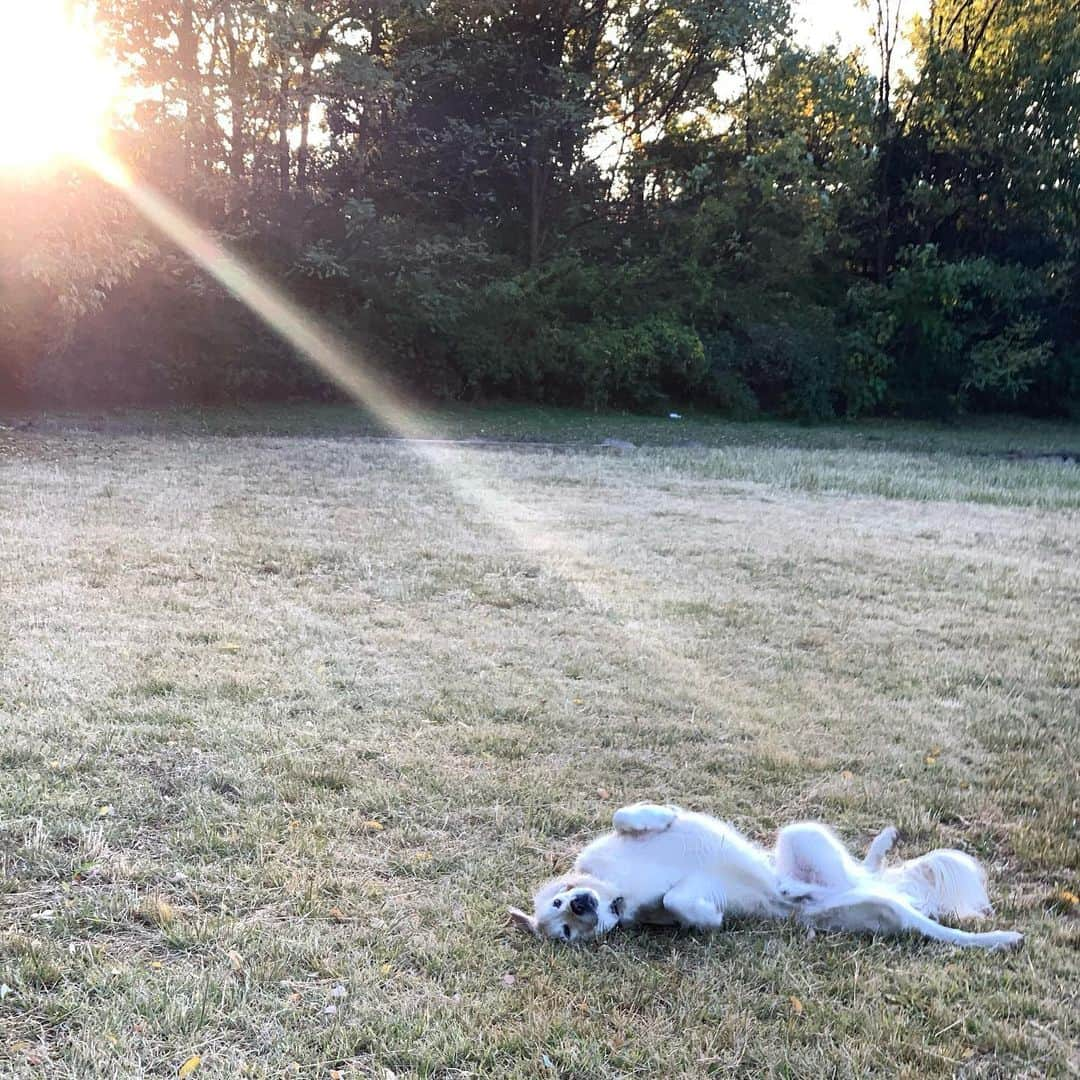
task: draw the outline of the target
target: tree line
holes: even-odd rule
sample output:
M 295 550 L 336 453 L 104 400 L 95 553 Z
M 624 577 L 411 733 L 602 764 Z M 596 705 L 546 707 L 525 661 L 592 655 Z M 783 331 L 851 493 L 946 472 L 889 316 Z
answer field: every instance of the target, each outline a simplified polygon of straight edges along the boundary
M 96 12 L 134 93 L 111 138 L 112 152 L 340 332 L 374 346 L 389 376 L 416 395 L 436 399 L 504 399 L 649 410 L 687 402 L 745 417 L 761 413 L 814 419 L 875 413 L 927 416 L 1001 410 L 1065 416 L 1080 407 L 1080 145 L 1080 6 L 1073 0 L 933 0 L 928 15 L 906 22 L 899 0 L 875 0 L 877 64 L 833 46 L 813 51 L 796 44 L 787 0 L 99 0 Z M 0 176 L 0 402 L 48 404 L 202 402 L 325 395 L 332 392 L 246 310 L 137 218 L 122 196 L 86 170 L 67 169 L 48 177 Z

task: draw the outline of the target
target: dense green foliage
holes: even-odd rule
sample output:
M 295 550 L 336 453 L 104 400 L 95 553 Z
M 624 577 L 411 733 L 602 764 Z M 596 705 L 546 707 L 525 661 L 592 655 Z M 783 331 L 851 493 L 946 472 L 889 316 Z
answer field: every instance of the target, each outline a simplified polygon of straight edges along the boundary
M 1067 0 L 938 0 L 906 29 L 915 51 L 910 75 L 896 75 L 895 0 L 877 4 L 880 77 L 858 56 L 796 47 L 786 0 L 600 0 L 427 2 L 423 0 L 98 0 L 114 48 L 145 93 L 115 140 L 116 153 L 335 327 L 374 346 L 393 376 L 420 397 L 501 398 L 650 410 L 678 403 L 814 418 L 881 412 L 929 416 L 1004 409 L 1063 415 L 1080 407 L 1080 149 L 1080 12 Z M 330 393 L 247 312 L 142 225 L 114 192 L 80 175 L 5 182 L 0 197 L 0 395 L 8 400 L 204 401 Z

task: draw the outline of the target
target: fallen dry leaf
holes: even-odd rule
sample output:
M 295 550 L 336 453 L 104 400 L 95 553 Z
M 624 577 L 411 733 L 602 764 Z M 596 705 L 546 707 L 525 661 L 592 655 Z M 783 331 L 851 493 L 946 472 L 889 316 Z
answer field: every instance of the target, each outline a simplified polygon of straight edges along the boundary
M 143 921 L 152 926 L 165 927 L 173 924 L 176 919 L 176 912 L 172 905 L 161 896 L 153 896 L 146 899 L 143 904 L 140 913 Z
M 1056 888 L 1047 898 L 1045 905 L 1049 911 L 1064 915 L 1080 915 L 1080 895 L 1067 888 Z
M 793 995 L 789 998 L 792 1009 L 796 1015 L 802 1015 L 804 1011 L 804 1005 L 798 997 Z
M 201 1057 L 197 1054 L 190 1056 L 179 1068 L 177 1075 L 180 1080 L 189 1077 L 198 1069 L 201 1064 Z

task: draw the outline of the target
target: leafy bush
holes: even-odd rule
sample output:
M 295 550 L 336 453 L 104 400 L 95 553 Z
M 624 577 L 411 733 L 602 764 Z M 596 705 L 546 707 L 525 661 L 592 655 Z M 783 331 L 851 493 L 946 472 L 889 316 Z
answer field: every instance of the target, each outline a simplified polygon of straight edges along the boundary
M 124 200 L 101 182 L 81 175 L 62 172 L 47 180 L 32 180 L 15 176 L 0 179 L 0 391 L 10 398 L 23 398 L 47 387 L 50 363 L 68 346 L 83 321 L 101 312 L 110 290 L 129 278 L 156 252 Z
M 348 221 L 341 251 L 329 252 L 323 247 L 306 253 L 312 276 L 327 281 L 347 273 L 349 286 L 363 296 L 371 329 L 383 339 L 412 384 L 435 397 L 503 397 L 599 407 L 657 408 L 669 399 L 685 399 L 699 392 L 710 374 L 704 347 L 694 327 L 656 296 L 650 285 L 651 265 L 590 263 L 573 251 L 533 271 L 515 272 L 511 263 L 462 235 L 425 233 L 398 219 L 378 219 L 371 207 L 354 204 L 346 210 Z
M 628 302 L 636 272 L 634 268 L 587 267 L 575 256 L 539 271 L 493 282 L 477 292 L 475 304 L 458 325 L 452 359 L 470 392 L 485 396 L 499 394 L 594 407 L 618 405 L 636 408 L 658 408 L 670 399 L 686 399 L 704 386 L 709 372 L 704 346 L 694 328 L 664 310 L 633 310 L 641 305 Z
M 90 401 L 118 405 L 185 403 L 212 404 L 240 400 L 278 400 L 293 397 L 318 398 L 335 392 L 308 365 L 299 359 L 254 314 L 178 256 L 166 256 L 114 288 L 105 309 L 83 320 L 69 347 L 41 362 L 33 388 L 35 398 L 75 408 Z
M 1037 272 L 981 257 L 946 262 L 932 245 L 908 249 L 886 285 L 861 284 L 849 292 L 846 315 L 849 326 L 845 372 L 848 413 L 860 413 L 879 404 L 903 413 L 940 416 L 963 411 L 974 399 L 999 406 L 1018 399 L 1051 357 L 1053 347 L 1045 338 L 1040 310 L 1047 297 L 1045 282 Z

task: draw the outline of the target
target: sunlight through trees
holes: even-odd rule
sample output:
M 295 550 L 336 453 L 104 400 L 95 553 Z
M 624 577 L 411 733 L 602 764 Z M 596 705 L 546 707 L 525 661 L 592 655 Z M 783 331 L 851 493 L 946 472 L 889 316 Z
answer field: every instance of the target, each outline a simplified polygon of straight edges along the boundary
M 864 19 L 879 29 L 869 51 L 804 45 L 787 0 L 635 2 L 616 0 L 426 4 L 393 0 L 293 0 L 268 6 L 233 0 L 99 0 L 92 9 L 107 62 L 71 59 L 72 28 L 33 12 L 54 50 L 29 50 L 15 59 L 26 104 L 5 129 L 0 164 L 0 393 L 8 402 L 217 400 L 330 393 L 287 347 L 78 166 L 121 70 L 127 81 L 106 140 L 111 153 L 335 330 L 365 341 L 403 386 L 426 398 L 496 397 L 653 410 L 688 402 L 742 416 L 762 412 L 811 418 L 877 412 L 934 415 L 997 409 L 1066 414 L 1080 397 L 1076 220 L 1080 182 L 1080 14 L 1063 0 L 937 0 L 922 7 L 875 0 Z

